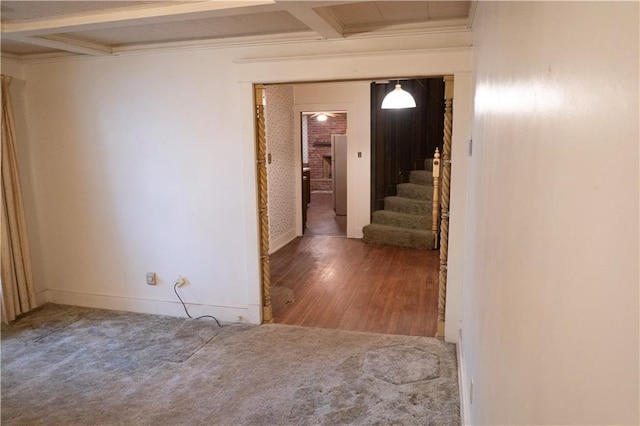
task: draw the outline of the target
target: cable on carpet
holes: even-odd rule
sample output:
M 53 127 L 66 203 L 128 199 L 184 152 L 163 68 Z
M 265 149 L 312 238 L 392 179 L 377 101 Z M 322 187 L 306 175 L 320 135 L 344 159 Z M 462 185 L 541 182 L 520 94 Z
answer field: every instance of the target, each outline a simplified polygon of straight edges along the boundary
M 182 305 L 188 318 L 198 320 L 204 318 L 212 318 L 216 322 L 219 327 L 223 327 L 222 326 L 218 320 L 218 319 L 213 316 L 209 315 L 203 315 L 195 318 L 191 316 L 187 309 L 186 305 L 182 298 L 180 296 L 177 290 L 178 285 L 181 281 L 177 281 L 174 285 L 174 291 L 175 293 Z

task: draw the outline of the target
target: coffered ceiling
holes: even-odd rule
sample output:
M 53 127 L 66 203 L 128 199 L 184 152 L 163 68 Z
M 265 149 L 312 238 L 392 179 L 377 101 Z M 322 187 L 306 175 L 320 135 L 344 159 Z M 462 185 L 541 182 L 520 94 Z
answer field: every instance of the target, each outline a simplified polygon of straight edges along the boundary
M 239 42 L 250 44 L 296 38 L 313 39 L 337 39 L 419 31 L 450 31 L 468 28 L 475 9 L 475 1 L 292 1 L 288 0 L 222 1 L 9 1 L 3 0 L 0 5 L 2 27 L 1 42 L 2 54 L 6 56 L 30 57 L 66 53 L 86 55 L 112 55 L 134 50 L 171 45 L 205 43 L 230 44 Z

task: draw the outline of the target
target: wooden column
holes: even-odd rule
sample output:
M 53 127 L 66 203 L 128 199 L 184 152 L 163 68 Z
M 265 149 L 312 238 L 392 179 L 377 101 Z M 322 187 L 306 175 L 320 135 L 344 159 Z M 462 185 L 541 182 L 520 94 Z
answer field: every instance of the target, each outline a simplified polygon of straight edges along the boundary
M 439 292 L 438 295 L 438 320 L 437 337 L 444 337 L 447 275 L 448 251 L 449 216 L 450 196 L 451 170 L 452 123 L 453 83 L 453 76 L 444 76 L 445 88 L 445 101 L 444 124 L 443 148 L 442 157 L 442 178 L 441 182 L 442 186 L 441 207 L 440 242 Z
M 268 323 L 273 321 L 273 316 L 271 300 L 270 270 L 269 247 L 269 228 L 267 204 L 268 200 L 267 184 L 265 118 L 263 98 L 264 92 L 264 86 L 255 84 L 254 97 L 256 127 L 256 146 L 258 189 L 258 203 L 260 227 L 259 226 L 260 248 L 261 284 L 262 290 L 262 323 Z

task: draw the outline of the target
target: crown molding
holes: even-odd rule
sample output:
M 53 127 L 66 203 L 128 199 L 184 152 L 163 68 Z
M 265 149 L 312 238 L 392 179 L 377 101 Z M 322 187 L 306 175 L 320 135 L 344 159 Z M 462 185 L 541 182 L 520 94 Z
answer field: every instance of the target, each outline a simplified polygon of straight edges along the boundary
M 434 48 L 423 48 L 400 50 L 386 50 L 370 51 L 348 52 L 321 54 L 282 56 L 268 56 L 256 58 L 250 58 L 235 60 L 234 63 L 241 64 L 268 62 L 293 61 L 298 61 L 319 59 L 346 58 L 367 57 L 384 55 L 387 56 L 395 56 L 452 52 L 468 52 L 472 50 L 472 46 L 455 46 L 457 47 Z
M 325 43 L 339 43 L 349 40 L 355 40 L 441 34 L 468 33 L 467 19 L 456 19 L 458 20 L 437 21 L 429 23 L 416 23 L 390 26 L 382 29 L 371 27 L 348 28 L 344 39 L 327 40 L 313 31 L 308 31 L 274 35 L 248 36 L 228 38 L 203 39 L 171 42 L 140 44 L 125 46 L 115 46 L 111 48 L 111 55 L 100 56 L 100 58 L 158 53 L 231 48 L 320 42 Z M 81 55 L 67 52 L 24 55 L 13 55 L 22 63 L 38 63 L 55 62 L 67 60 L 77 60 L 96 59 L 96 56 Z M 329 54 L 325 56 L 348 56 L 354 54 Z M 309 56 L 297 56 L 301 58 L 318 57 L 323 55 L 311 55 Z M 246 59 L 246 61 L 272 60 L 270 59 Z M 368 53 L 364 52 L 356 54 L 379 54 L 380 52 Z M 439 50 L 446 50 L 450 48 L 441 48 Z

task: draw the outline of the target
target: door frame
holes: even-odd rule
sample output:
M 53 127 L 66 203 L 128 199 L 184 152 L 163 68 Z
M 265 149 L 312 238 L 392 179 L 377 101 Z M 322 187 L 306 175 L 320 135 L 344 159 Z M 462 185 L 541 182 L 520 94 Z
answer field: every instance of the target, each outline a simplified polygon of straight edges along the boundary
M 347 115 L 347 128 L 349 128 L 349 115 L 350 117 L 349 107 L 353 108 L 356 103 L 350 102 L 341 102 L 337 103 L 320 103 L 294 104 L 294 158 L 298 159 L 298 164 L 302 165 L 303 161 L 302 152 L 302 112 L 321 111 L 329 112 L 338 111 Z M 295 191 L 296 197 L 295 201 L 296 209 L 296 231 L 298 236 L 304 235 L 302 208 L 302 173 L 295 173 Z M 347 237 L 351 229 L 353 235 L 353 224 L 349 225 L 349 207 L 347 204 Z M 347 194 L 349 194 L 349 188 L 348 171 L 349 167 L 347 161 Z M 293 86 L 298 83 L 292 83 Z
M 262 323 L 268 323 L 273 321 L 273 314 L 271 302 L 269 251 L 268 215 L 267 204 L 266 145 L 264 105 L 261 101 L 265 83 L 254 83 L 255 134 L 257 175 L 258 183 L 257 187 L 260 247 L 259 253 L 260 261 L 260 276 L 262 303 Z M 439 295 L 437 337 L 444 337 L 445 326 L 448 253 L 449 205 L 447 202 L 446 209 L 442 206 L 441 223 L 441 228 Z M 295 137 L 298 142 L 294 144 L 294 155 L 298 160 L 298 164 L 302 166 L 302 154 L 301 113 L 307 111 L 330 110 L 341 110 L 347 112 L 347 128 L 350 128 L 348 116 L 356 114 L 354 102 L 336 103 L 300 104 L 294 105 L 294 129 Z M 453 91 L 454 75 L 449 74 L 444 76 L 446 84 L 445 89 L 445 120 L 444 143 L 449 145 L 448 157 L 443 156 L 442 161 L 443 165 L 442 188 L 449 191 L 451 174 L 451 162 L 453 103 Z M 303 235 L 302 222 L 302 170 L 295 174 L 296 214 L 296 225 L 299 235 Z M 347 192 L 349 193 L 350 181 L 348 172 Z M 350 236 L 348 219 L 347 226 L 347 236 Z M 301 84 L 301 82 L 292 82 L 291 84 Z M 444 168 L 448 169 L 448 173 L 444 173 Z M 348 156 L 353 153 L 348 150 Z M 370 151 L 366 157 L 370 158 Z M 351 208 L 347 207 L 348 213 Z

